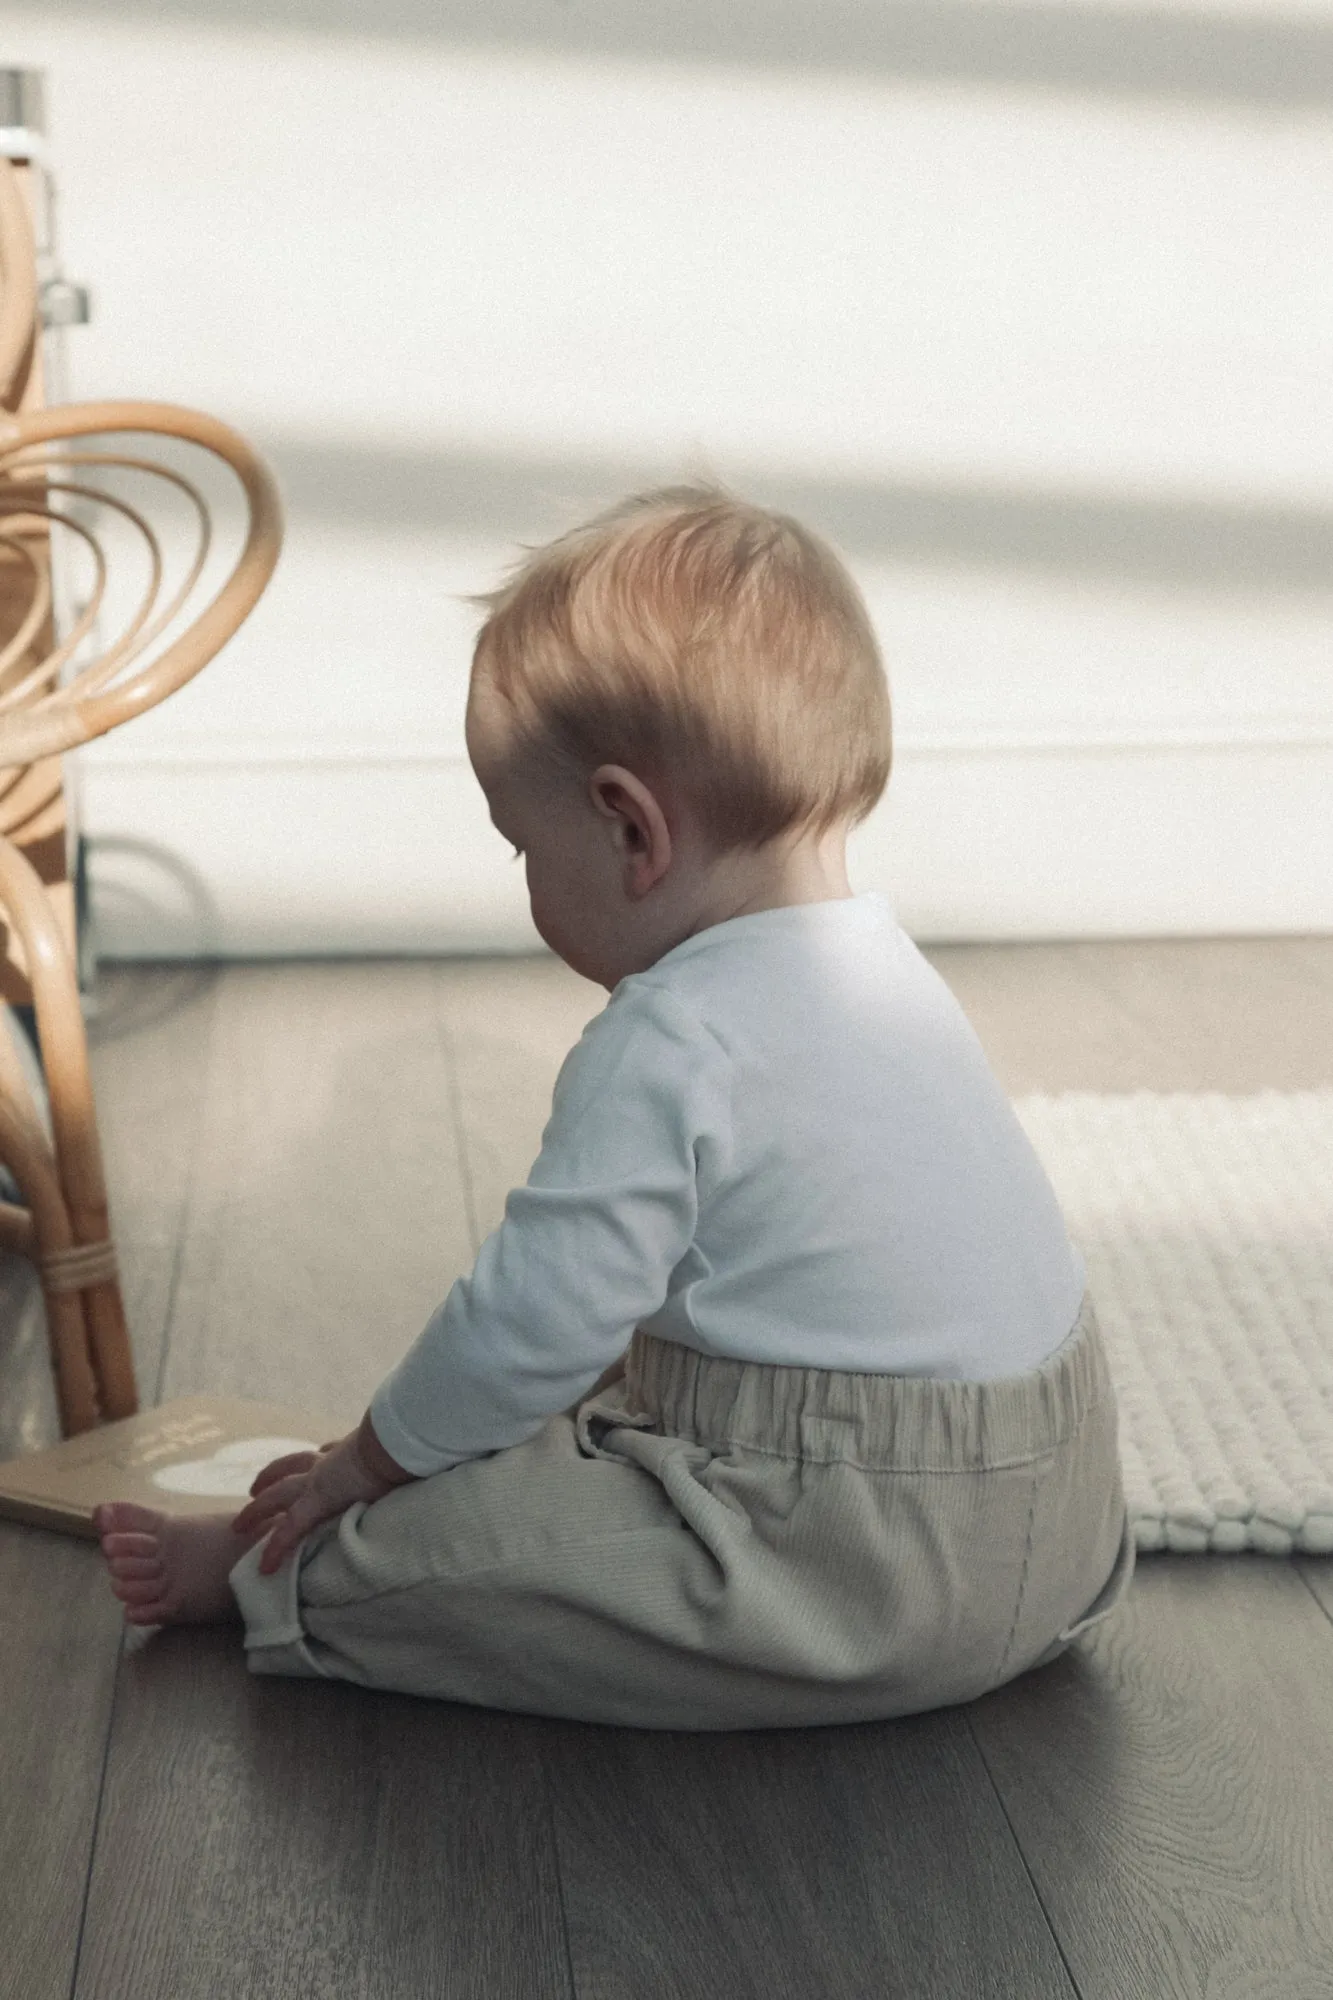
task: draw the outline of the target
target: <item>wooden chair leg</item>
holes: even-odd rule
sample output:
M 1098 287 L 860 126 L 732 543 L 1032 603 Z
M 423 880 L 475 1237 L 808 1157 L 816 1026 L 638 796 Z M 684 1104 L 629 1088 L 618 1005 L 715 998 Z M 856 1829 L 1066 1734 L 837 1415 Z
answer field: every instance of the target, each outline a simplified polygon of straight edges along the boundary
M 76 1293 L 44 1291 L 44 1303 L 53 1357 L 62 1436 L 69 1437 L 95 1428 L 101 1420 L 97 1394 L 97 1383 L 90 1366 L 87 1333 L 81 1301 Z
M 22 943 L 49 1092 L 58 1183 L 69 1219 L 71 1261 L 52 1248 L 56 1263 L 43 1267 L 49 1296 L 88 1291 L 87 1330 L 104 1419 L 132 1416 L 139 1409 L 132 1358 L 110 1239 L 109 1212 L 77 979 L 58 922 L 36 872 L 13 844 L 0 836 L 0 902 Z
M 114 1276 L 84 1290 L 82 1300 L 92 1361 L 97 1379 L 102 1418 L 111 1421 L 135 1414 L 139 1406 L 130 1339 L 119 1279 Z

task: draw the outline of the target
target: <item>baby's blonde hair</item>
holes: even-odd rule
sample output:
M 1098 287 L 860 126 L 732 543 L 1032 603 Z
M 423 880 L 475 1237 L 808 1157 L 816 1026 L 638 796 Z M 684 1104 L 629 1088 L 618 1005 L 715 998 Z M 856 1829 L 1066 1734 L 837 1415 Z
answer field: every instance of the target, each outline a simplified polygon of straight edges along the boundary
M 685 792 L 705 835 L 720 852 L 758 846 L 795 827 L 818 833 L 865 818 L 885 790 L 892 759 L 888 685 L 872 626 L 857 586 L 831 548 L 796 522 L 707 485 L 667 487 L 633 497 L 525 557 L 501 588 L 477 600 L 488 612 L 475 646 L 470 701 L 483 683 L 504 699 L 520 748 L 560 774 L 581 778 L 606 761 Z

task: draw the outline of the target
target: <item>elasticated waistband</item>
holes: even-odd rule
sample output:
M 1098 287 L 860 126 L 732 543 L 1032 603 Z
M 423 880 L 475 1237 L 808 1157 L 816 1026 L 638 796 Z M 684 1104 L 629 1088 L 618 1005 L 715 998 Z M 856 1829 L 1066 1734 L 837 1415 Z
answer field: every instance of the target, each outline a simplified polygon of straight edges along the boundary
M 731 1446 L 817 1463 L 845 1462 L 885 1472 L 970 1472 L 1030 1462 L 1059 1448 L 1111 1389 L 1109 1367 L 1091 1296 L 1085 1292 L 1076 1324 L 1059 1348 L 1036 1369 L 1021 1375 L 978 1381 L 822 1370 L 718 1358 L 635 1330 L 627 1358 L 624 1388 L 628 1420 L 719 1450 Z

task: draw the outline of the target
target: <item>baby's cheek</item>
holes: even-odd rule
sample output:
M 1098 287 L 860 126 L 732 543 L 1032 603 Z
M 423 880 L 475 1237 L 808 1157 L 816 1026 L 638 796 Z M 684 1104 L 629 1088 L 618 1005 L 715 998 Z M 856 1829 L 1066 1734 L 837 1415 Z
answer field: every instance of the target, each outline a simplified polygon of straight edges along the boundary
M 530 904 L 533 921 L 544 943 L 559 954 L 566 940 L 559 910 L 554 901 L 544 890 L 540 883 L 535 888 L 530 884 Z
M 553 950 L 558 951 L 559 946 L 552 930 L 546 911 L 537 897 L 533 896 L 530 900 L 533 923 L 544 943 Z

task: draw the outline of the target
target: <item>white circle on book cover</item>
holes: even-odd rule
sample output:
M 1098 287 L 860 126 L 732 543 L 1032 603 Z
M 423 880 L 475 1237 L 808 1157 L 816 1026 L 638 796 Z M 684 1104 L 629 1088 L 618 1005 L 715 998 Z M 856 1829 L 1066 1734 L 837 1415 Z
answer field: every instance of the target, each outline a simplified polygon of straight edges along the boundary
M 320 1448 L 310 1440 L 285 1437 L 255 1437 L 233 1441 L 220 1447 L 208 1458 L 189 1460 L 160 1467 L 151 1476 L 153 1485 L 168 1492 L 222 1498 L 240 1498 L 247 1495 L 255 1476 L 274 1460 L 298 1452 L 315 1452 Z

